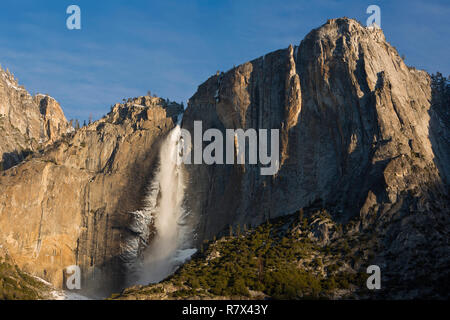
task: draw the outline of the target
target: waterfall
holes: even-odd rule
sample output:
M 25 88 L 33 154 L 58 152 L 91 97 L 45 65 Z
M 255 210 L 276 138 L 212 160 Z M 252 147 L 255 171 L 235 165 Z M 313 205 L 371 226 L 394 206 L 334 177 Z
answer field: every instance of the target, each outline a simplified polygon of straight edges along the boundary
M 181 149 L 181 129 L 178 124 L 167 136 L 161 147 L 159 157 L 159 165 L 148 192 L 145 208 L 133 213 L 134 219 L 131 229 L 138 235 L 129 239 L 126 243 L 124 257 L 130 262 L 131 268 L 128 282 L 134 284 L 145 284 L 158 282 L 174 272 L 178 266 L 187 260 L 196 250 L 191 248 L 192 229 L 188 221 L 189 213 L 184 210 L 183 205 L 185 184 L 182 164 L 179 160 Z M 153 222 L 154 234 L 148 247 L 146 242 L 150 235 L 149 227 Z

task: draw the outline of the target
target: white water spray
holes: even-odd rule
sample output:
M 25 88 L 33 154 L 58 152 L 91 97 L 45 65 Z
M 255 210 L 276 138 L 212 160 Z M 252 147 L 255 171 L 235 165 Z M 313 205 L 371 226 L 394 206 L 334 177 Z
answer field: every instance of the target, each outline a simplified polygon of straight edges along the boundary
M 147 232 L 142 232 L 146 227 L 147 231 L 150 222 L 154 221 L 155 233 L 150 245 L 143 251 L 143 260 L 135 270 L 134 283 L 145 284 L 158 282 L 174 272 L 178 266 L 189 258 L 196 250 L 190 249 L 192 230 L 187 221 L 188 214 L 183 208 L 183 204 L 185 184 L 182 165 L 180 160 L 181 142 L 181 128 L 177 125 L 169 134 L 160 149 L 160 156 L 159 167 L 155 176 L 146 200 L 147 205 L 144 209 L 134 213 L 135 220 L 141 239 L 149 236 Z M 136 257 L 139 250 L 134 250 Z M 139 244 L 135 241 L 134 246 Z

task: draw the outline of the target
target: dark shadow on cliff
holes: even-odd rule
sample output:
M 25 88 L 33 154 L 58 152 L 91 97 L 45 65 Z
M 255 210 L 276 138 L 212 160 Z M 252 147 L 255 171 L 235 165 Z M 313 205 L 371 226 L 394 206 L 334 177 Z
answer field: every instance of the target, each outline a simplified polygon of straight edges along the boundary
M 434 162 L 443 181 L 448 185 L 450 185 L 450 77 L 446 78 L 439 72 L 431 76 L 431 93 L 432 95 L 431 106 L 428 112 L 430 116 L 429 129 L 429 135 L 435 157 Z
M 8 152 L 3 154 L 2 157 L 2 161 L 0 161 L 0 171 L 9 169 L 13 167 L 21 162 L 34 152 L 28 149 L 24 150 L 18 151 L 16 150 L 12 152 Z

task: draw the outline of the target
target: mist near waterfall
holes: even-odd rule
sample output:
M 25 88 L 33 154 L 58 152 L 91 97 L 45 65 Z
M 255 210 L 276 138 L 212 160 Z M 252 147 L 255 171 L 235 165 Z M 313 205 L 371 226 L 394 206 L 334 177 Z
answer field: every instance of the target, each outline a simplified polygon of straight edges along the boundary
M 145 222 L 139 226 L 141 230 L 149 227 L 149 221 L 154 223 L 155 233 L 149 244 L 141 254 L 141 259 L 135 268 L 133 284 L 146 284 L 158 282 L 173 273 L 179 265 L 186 261 L 196 250 L 191 248 L 192 229 L 187 220 L 189 213 L 184 210 L 183 205 L 185 185 L 183 166 L 179 159 L 181 151 L 181 129 L 178 124 L 168 135 L 161 146 L 159 157 L 159 165 L 148 194 L 146 201 L 146 207 L 135 214 Z

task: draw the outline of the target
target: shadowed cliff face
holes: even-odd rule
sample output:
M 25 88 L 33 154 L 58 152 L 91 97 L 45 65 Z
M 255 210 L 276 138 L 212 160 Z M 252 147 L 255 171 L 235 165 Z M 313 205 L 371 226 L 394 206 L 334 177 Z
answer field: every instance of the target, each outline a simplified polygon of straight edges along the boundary
M 61 108 L 57 101 L 50 96 L 39 94 L 33 97 L 19 84 L 12 74 L 6 72 L 0 68 L 0 169 L 7 169 L 15 165 L 24 159 L 28 155 L 34 151 L 56 141 L 64 135 L 73 131 L 73 129 L 67 121 Z
M 280 130 L 280 171 L 274 176 L 261 176 L 256 165 L 187 165 L 192 178 L 186 196 L 193 211 L 200 213 L 199 228 L 200 239 L 210 238 L 230 224 L 258 224 L 269 218 L 290 213 L 318 201 L 335 212 L 338 220 L 344 222 L 359 215 L 364 226 L 375 217 L 389 212 L 401 200 L 403 193 L 426 194 L 421 191 L 428 182 L 437 185 L 440 193 L 445 193 L 436 166 L 429 136 L 431 89 L 428 73 L 406 66 L 394 48 L 387 43 L 380 29 L 366 28 L 351 19 L 334 19 L 308 34 L 300 45 L 271 53 L 207 80 L 191 98 L 183 120 L 183 127 L 193 132 L 193 120 L 203 121 L 203 129 L 217 128 L 223 131 L 227 128 L 260 128 Z
M 445 180 L 447 184 L 450 184 L 450 134 L 449 130 L 450 126 L 450 77 L 446 79 L 439 73 L 432 76 L 432 95 L 431 108 L 429 109 L 430 121 L 430 138 L 435 156 L 435 163 L 443 180 Z
M 123 104 L 117 104 L 106 117 L 78 130 L 70 136 L 50 146 L 21 165 L 3 172 L 0 178 L 0 244 L 4 245 L 20 267 L 58 286 L 63 285 L 63 268 L 76 264 L 82 268 L 83 288 L 98 285 L 107 292 L 121 286 L 122 264 L 119 257 L 123 250 L 122 243 L 132 232 L 129 227 L 132 212 L 141 208 L 148 184 L 151 179 L 156 162 L 158 143 L 174 125 L 178 114 L 184 110 L 180 105 L 152 97 L 140 97 Z

